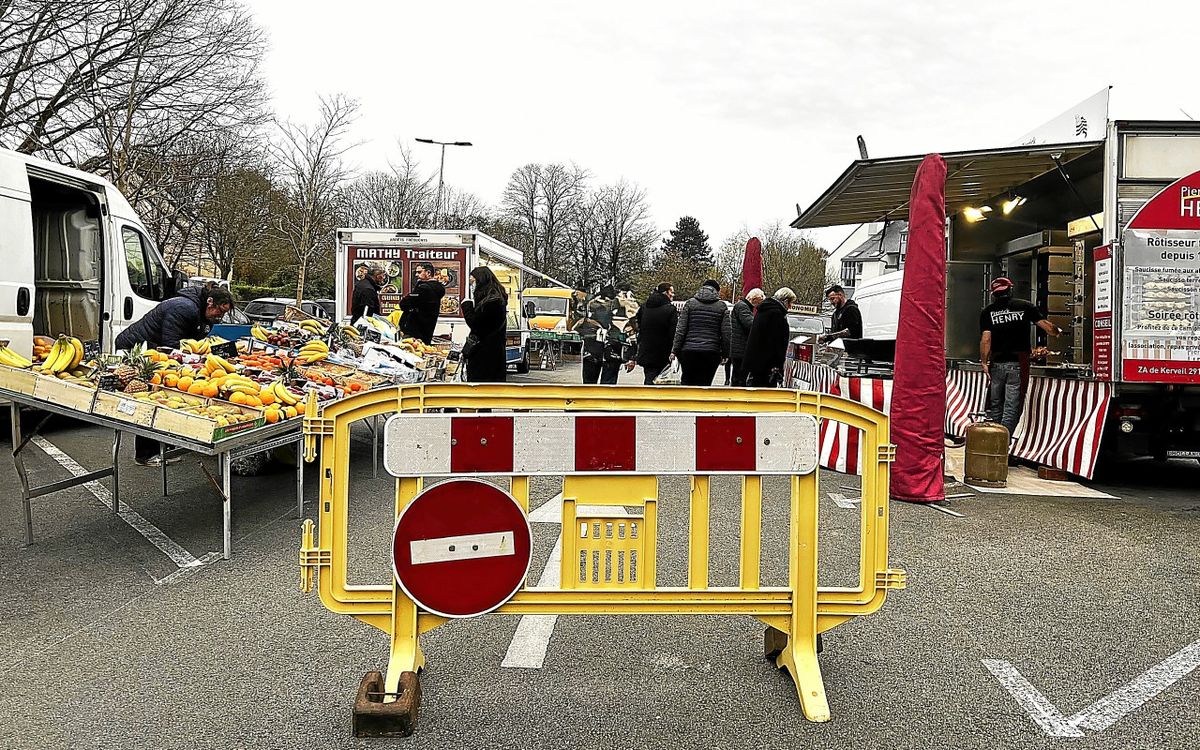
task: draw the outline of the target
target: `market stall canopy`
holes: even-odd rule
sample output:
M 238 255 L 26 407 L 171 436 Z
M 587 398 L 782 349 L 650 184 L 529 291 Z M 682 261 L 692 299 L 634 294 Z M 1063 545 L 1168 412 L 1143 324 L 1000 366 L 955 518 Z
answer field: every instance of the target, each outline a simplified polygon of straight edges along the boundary
M 812 205 L 792 222 L 791 227 L 799 229 L 865 223 L 884 220 L 909 219 L 910 192 L 917 169 L 925 155 L 921 155 L 855 161 Z M 942 155 L 946 163 L 945 207 L 947 215 L 952 215 L 969 206 L 978 206 L 1056 168 L 1052 155 L 1058 155 L 1063 166 L 1104 146 L 1103 141 L 1062 143 L 948 153 Z

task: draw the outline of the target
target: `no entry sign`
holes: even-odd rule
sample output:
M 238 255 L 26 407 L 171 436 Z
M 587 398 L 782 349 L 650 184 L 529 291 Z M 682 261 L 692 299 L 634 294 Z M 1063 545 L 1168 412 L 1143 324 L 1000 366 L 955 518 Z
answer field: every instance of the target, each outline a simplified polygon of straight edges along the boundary
M 399 585 L 409 597 L 423 609 L 437 615 L 454 618 L 472 617 L 494 610 L 510 599 L 524 584 L 530 564 L 531 532 L 525 512 L 511 495 L 495 486 L 479 480 L 462 479 L 436 484 L 419 494 L 398 516 L 393 535 L 394 571 Z

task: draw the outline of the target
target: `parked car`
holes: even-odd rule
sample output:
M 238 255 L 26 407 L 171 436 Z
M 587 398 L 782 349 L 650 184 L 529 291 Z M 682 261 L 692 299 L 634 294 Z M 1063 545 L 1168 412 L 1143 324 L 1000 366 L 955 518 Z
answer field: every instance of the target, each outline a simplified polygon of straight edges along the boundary
M 325 313 L 325 317 L 332 319 L 336 319 L 336 300 L 325 298 L 315 300 L 315 302 Z
M 243 311 L 250 321 L 257 323 L 270 323 L 283 314 L 286 307 L 295 305 L 295 298 L 257 298 L 248 303 Z M 301 305 L 301 309 L 306 313 L 315 317 L 324 319 L 329 317 L 324 307 L 314 300 L 304 300 Z

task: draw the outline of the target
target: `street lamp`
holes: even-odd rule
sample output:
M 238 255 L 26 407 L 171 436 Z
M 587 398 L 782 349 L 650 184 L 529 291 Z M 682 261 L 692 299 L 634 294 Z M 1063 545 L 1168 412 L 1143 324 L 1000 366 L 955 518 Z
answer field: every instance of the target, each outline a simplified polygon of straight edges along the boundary
M 461 146 L 468 147 L 474 145 L 470 142 L 461 141 L 451 142 L 445 142 L 424 138 L 416 138 L 416 142 L 441 146 L 441 154 L 439 170 L 439 179 L 437 193 L 437 202 L 435 212 L 435 223 L 439 223 L 442 209 L 443 179 L 445 152 L 446 146 Z

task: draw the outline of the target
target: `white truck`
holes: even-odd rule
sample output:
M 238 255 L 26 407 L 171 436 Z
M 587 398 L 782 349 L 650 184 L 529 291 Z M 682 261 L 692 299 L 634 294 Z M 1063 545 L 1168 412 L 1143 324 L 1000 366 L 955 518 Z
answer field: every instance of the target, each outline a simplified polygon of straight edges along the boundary
M 979 313 L 989 301 L 989 281 L 1002 275 L 1016 282 L 1015 296 L 1030 299 L 1067 333 L 1056 339 L 1034 329 L 1032 373 L 1082 385 L 1094 382 L 1109 399 L 1101 446 L 1163 459 L 1174 457 L 1200 458 L 1200 122 L 1117 120 L 1108 122 L 1102 138 L 942 154 L 947 163 L 947 307 L 946 354 L 951 368 L 978 369 Z M 906 219 L 912 176 L 922 156 L 857 160 L 791 225 L 798 229 Z M 868 338 L 894 338 L 900 288 L 898 273 L 873 280 L 856 291 Z M 1058 404 L 1069 421 L 1073 404 Z
M 434 267 L 435 276 L 446 288 L 435 335 L 448 336 L 453 342 L 461 344 L 469 333 L 460 310 L 460 304 L 470 293 L 468 276 L 475 267 L 483 265 L 491 269 L 509 292 L 508 365 L 521 374 L 529 369 L 528 349 L 529 328 L 519 298 L 525 276 L 543 277 L 539 272 L 523 264 L 520 251 L 482 232 L 420 229 L 377 229 L 345 228 L 336 231 L 336 308 L 339 319 L 348 319 L 357 271 L 362 266 L 373 272 L 378 269 L 385 270 L 387 281 L 380 294 L 383 315 L 387 315 L 412 288 L 416 264 L 429 263 Z
M 187 277 L 168 268 L 134 209 L 113 185 L 98 176 L 0 148 L 0 245 L 3 261 L 0 265 L 0 339 L 10 340 L 15 351 L 30 357 L 34 335 L 70 334 L 86 341 L 98 340 L 103 351 L 111 351 L 116 335 L 186 283 Z

